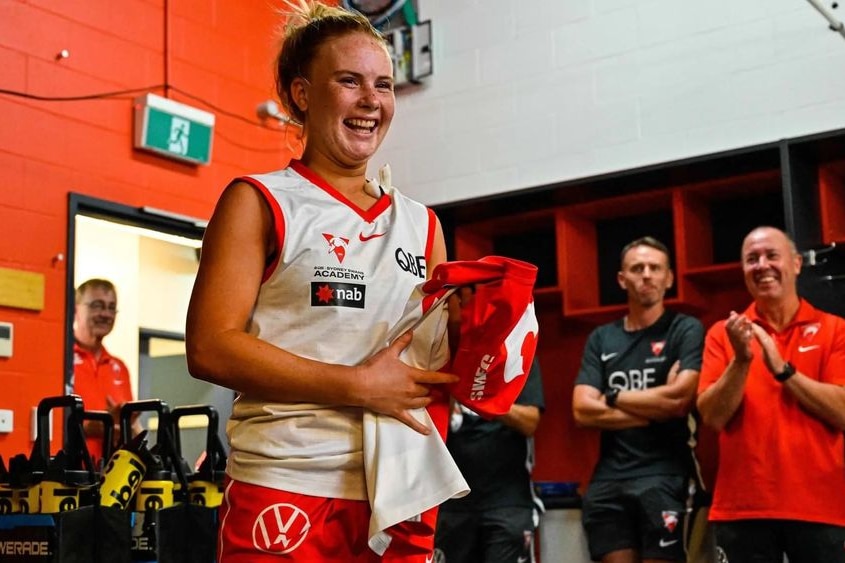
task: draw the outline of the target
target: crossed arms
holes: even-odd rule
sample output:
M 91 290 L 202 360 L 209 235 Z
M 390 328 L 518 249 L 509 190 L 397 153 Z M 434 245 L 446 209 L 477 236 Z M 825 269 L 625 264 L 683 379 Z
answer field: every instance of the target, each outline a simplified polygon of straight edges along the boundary
M 576 423 L 581 426 L 609 430 L 614 430 L 646 426 L 652 421 L 661 421 L 684 416 L 689 413 L 693 403 L 698 382 L 698 371 L 689 369 L 680 370 L 676 361 L 670 370 L 666 384 L 649 389 L 620 391 L 614 407 L 608 407 L 604 393 L 591 385 L 581 384 L 575 386 L 573 397 L 573 412 Z

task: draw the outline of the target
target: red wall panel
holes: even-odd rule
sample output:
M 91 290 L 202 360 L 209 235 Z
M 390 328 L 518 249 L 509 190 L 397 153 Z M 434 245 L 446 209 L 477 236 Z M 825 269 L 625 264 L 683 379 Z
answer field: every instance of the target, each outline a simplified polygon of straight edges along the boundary
M 132 206 L 147 205 L 186 215 L 208 218 L 223 187 L 236 175 L 279 168 L 300 148 L 296 137 L 237 120 L 179 92 L 169 91 L 173 99 L 217 114 L 211 166 L 201 168 L 133 150 L 132 94 L 122 98 L 65 102 L 32 100 L 0 93 L 0 224 L 6 229 L 0 239 L 0 267 L 40 273 L 45 275 L 45 310 L 36 312 L 0 306 L 0 320 L 15 324 L 14 357 L 0 360 L 0 408 L 14 409 L 15 431 L 0 435 L 0 454 L 4 459 L 30 450 L 30 410 L 42 397 L 63 393 L 66 263 L 54 258 L 67 250 L 67 193 L 76 192 Z M 0 1 L 0 67 L 4 68 L 1 88 L 42 96 L 71 96 L 154 86 L 165 82 L 165 2 L 161 0 L 69 0 L 58 4 L 52 0 Z M 256 122 L 255 106 L 273 96 L 272 60 L 279 17 L 271 3 L 261 0 L 169 0 L 169 85 L 227 111 Z M 64 60 L 55 57 L 63 48 L 71 55 Z
M 27 57 L 21 53 L 5 47 L 0 47 L 0 66 L 3 70 L 3 88 L 8 89 L 22 89 L 26 87 L 27 65 Z M 0 10 L 1 15 L 3 10 Z

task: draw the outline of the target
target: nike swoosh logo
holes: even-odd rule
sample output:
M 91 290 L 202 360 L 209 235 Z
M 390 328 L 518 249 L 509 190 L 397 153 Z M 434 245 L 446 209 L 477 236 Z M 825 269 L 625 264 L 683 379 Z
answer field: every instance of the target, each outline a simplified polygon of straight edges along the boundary
M 662 539 L 660 539 L 659 544 L 660 547 L 667 547 L 672 545 L 678 542 L 679 540 L 675 539 L 677 540 L 666 541 Z
M 618 355 L 618 353 L 617 352 L 613 352 L 611 353 L 602 353 L 601 356 L 601 362 L 605 362 L 614 357 Z
M 802 353 L 816 349 L 820 348 L 820 345 L 812 345 L 810 346 L 799 346 L 798 350 L 801 354 Z
M 362 242 L 366 242 L 373 239 L 385 236 L 386 233 L 377 233 L 367 236 L 366 237 L 363 233 L 359 233 L 359 240 Z

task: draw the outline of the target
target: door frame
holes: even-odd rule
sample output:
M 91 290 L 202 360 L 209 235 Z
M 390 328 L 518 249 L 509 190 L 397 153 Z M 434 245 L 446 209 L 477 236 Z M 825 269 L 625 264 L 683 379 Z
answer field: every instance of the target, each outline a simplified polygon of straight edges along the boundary
M 73 323 L 75 308 L 75 286 L 74 281 L 76 241 L 76 217 L 80 215 L 120 224 L 136 227 L 197 240 L 201 240 L 208 224 L 205 220 L 147 206 L 135 207 L 78 193 L 70 192 L 68 202 L 67 245 L 66 252 L 66 284 L 64 361 L 64 389 L 69 393 L 74 369 L 73 360 Z

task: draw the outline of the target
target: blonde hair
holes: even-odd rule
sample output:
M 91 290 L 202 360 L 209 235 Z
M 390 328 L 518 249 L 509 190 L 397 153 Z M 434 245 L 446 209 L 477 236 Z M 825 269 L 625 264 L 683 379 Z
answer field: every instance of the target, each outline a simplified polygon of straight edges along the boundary
M 282 104 L 292 117 L 303 124 L 305 116 L 292 100 L 290 94 L 290 88 L 293 81 L 299 77 L 307 78 L 312 63 L 320 46 L 329 40 L 352 33 L 366 33 L 386 45 L 386 40 L 364 15 L 341 8 L 326 5 L 317 1 L 295 0 L 283 0 L 289 9 L 281 12 L 286 18 L 281 45 L 276 58 L 275 69 L 276 90 Z
M 113 283 L 108 280 L 100 278 L 92 278 L 81 283 L 77 288 L 75 292 L 75 304 L 79 304 L 83 302 L 86 294 L 89 289 L 103 289 L 116 295 L 116 289 Z

